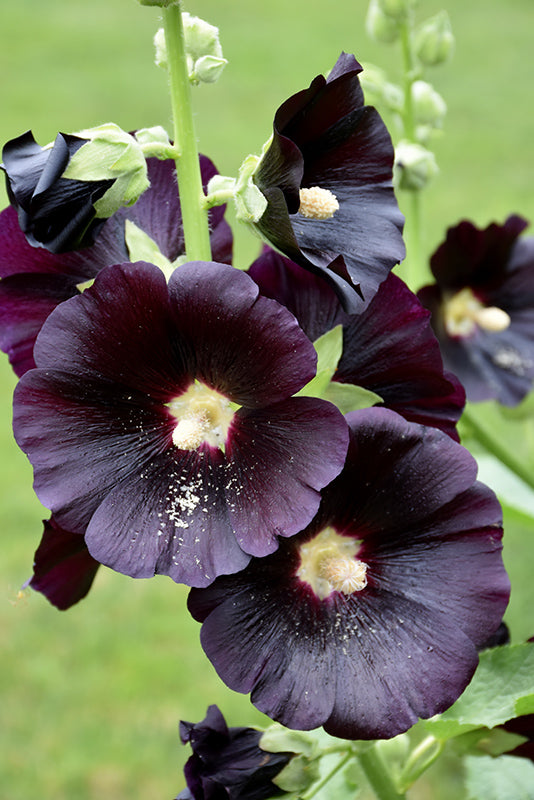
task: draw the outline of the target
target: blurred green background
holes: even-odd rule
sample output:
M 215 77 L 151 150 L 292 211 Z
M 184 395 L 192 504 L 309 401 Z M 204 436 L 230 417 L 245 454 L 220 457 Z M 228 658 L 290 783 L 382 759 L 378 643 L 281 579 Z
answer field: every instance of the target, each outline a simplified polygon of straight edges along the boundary
M 186 590 L 165 578 L 136 582 L 101 568 L 90 597 L 66 613 L 57 612 L 39 594 L 16 595 L 29 574 L 45 511 L 32 495 L 30 467 L 11 439 L 11 396 L 15 380 L 3 358 L 0 391 L 0 529 L 2 536 L 0 579 L 0 715 L 0 794 L 8 800 L 109 800 L 172 798 L 184 784 L 180 769 L 186 754 L 177 737 L 178 719 L 200 720 L 208 704 L 216 701 L 232 724 L 262 723 L 246 697 L 234 695 L 222 685 L 200 650 L 197 626 L 185 612 Z M 446 6 L 457 38 L 453 62 L 426 73 L 449 105 L 444 134 L 434 145 L 441 172 L 425 195 L 424 249 L 430 255 L 448 226 L 467 216 L 483 226 L 516 211 L 533 220 L 532 145 L 534 140 L 532 32 L 534 19 L 532 0 L 451 0 L 447 3 L 420 0 L 419 20 Z M 127 130 L 157 124 L 170 128 L 165 74 L 153 65 L 152 38 L 158 26 L 158 9 L 142 8 L 135 0 L 22 0 L 2 4 L 0 12 L 0 140 L 4 142 L 31 128 L 40 144 L 52 140 L 58 130 L 69 132 L 112 120 Z M 394 81 L 401 58 L 397 48 L 373 44 L 364 31 L 366 0 L 341 0 L 328 4 L 291 0 L 252 3 L 241 0 L 191 0 L 186 9 L 219 26 L 228 66 L 219 84 L 196 90 L 197 128 L 201 149 L 213 159 L 221 172 L 232 175 L 245 154 L 258 151 L 270 134 L 273 114 L 279 103 L 333 65 L 341 50 L 354 52 L 358 59 L 384 67 Z M 514 586 L 508 618 L 516 642 L 532 634 L 534 531 L 519 513 L 507 517 L 505 555 Z M 237 236 L 236 257 L 243 266 L 255 255 L 257 243 L 242 232 Z M 415 800 L 450 798 L 450 785 L 431 794 L 425 784 L 410 795 Z

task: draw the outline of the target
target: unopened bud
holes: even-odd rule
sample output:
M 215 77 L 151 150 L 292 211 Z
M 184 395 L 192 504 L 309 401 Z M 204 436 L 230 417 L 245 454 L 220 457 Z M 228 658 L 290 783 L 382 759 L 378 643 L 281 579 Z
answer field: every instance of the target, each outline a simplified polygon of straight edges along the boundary
M 454 37 L 447 12 L 443 10 L 429 19 L 418 28 L 415 35 L 415 51 L 420 62 L 426 66 L 434 66 L 443 63 L 452 56 L 454 49 Z
M 412 97 L 415 119 L 417 124 L 424 125 L 431 125 L 436 127 L 440 127 L 447 110 L 446 103 L 438 92 L 428 83 L 421 80 L 416 80 L 412 85 Z
M 402 111 L 404 100 L 404 95 L 401 87 L 388 81 L 386 74 L 383 70 L 376 66 L 371 64 L 365 64 L 364 69 L 360 77 L 360 82 L 365 94 L 366 103 L 369 105 L 384 106 L 389 110 L 400 113 Z
M 427 184 L 439 171 L 436 163 L 434 154 L 421 145 L 406 141 L 400 141 L 396 148 L 394 172 L 396 185 L 401 189 L 414 190 L 422 190 Z
M 370 0 L 365 23 L 366 30 L 369 36 L 376 41 L 384 43 L 394 43 L 399 37 L 400 33 L 400 29 L 397 21 L 383 12 L 379 5 L 379 0 Z
M 384 15 L 397 21 L 401 21 L 405 19 L 411 7 L 415 6 L 415 0 L 377 0 L 380 9 Z
M 196 84 L 200 82 L 211 83 L 217 81 L 228 61 L 224 59 L 219 37 L 219 29 L 198 17 L 191 15 L 187 12 L 182 12 L 182 18 L 184 33 L 185 48 L 187 56 L 189 75 L 191 82 Z

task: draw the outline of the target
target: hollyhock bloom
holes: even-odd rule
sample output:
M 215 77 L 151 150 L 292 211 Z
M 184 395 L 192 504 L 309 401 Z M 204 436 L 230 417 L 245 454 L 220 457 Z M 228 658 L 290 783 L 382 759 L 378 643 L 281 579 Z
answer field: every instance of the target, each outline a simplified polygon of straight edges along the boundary
M 190 743 L 193 753 L 185 765 L 184 772 L 188 787 L 175 800 L 260 800 L 284 794 L 272 781 L 292 759 L 293 753 L 271 753 L 263 750 L 258 746 L 263 732 L 247 727 L 228 727 L 218 707 L 213 705 L 208 708 L 206 719 L 196 724 L 180 722 L 180 734 L 183 744 Z
M 232 690 L 248 693 L 258 709 L 290 728 L 307 729 L 323 726 L 331 735 L 352 739 L 389 738 L 406 730 L 421 717 L 428 717 L 449 707 L 466 687 L 478 663 L 477 646 L 497 628 L 507 603 L 510 586 L 501 560 L 501 511 L 493 492 L 476 481 L 476 464 L 468 452 L 440 431 L 410 423 L 388 409 L 370 408 L 347 415 L 352 434 L 346 464 L 340 476 L 324 490 L 319 514 L 301 534 L 281 543 L 278 552 L 262 560 L 254 559 L 240 574 L 218 578 L 209 588 L 191 590 L 187 604 L 194 618 L 202 623 L 201 645 L 221 677 Z
M 45 247 L 54 253 L 91 245 L 104 220 L 96 218 L 95 204 L 114 183 L 113 179 L 92 181 L 73 180 L 62 177 L 72 156 L 88 141 L 74 135 L 58 133 L 53 146 L 44 148 L 37 144 L 30 131 L 6 143 L 2 152 L 7 190 L 10 201 L 17 210 L 20 227 L 32 245 Z
M 90 589 L 100 564 L 88 552 L 83 536 L 63 530 L 52 517 L 49 521 L 45 521 L 43 537 L 35 554 L 33 575 L 27 585 L 43 594 L 51 604 L 62 610 L 66 610 L 86 596 Z
M 403 415 L 406 419 L 439 428 L 458 441 L 456 425 L 464 407 L 465 393 L 454 375 L 444 372 L 439 347 L 429 323 L 429 313 L 400 279 L 392 274 L 382 283 L 372 301 L 361 314 L 346 314 L 335 293 L 321 280 L 267 247 L 262 254 L 250 267 L 249 274 L 258 283 L 261 292 L 286 306 L 296 317 L 301 327 L 313 342 L 336 325 L 343 325 L 343 351 L 333 381 L 361 386 L 379 395 L 385 405 Z
M 468 221 L 463 221 L 448 230 L 446 238 L 431 258 L 431 267 L 436 283 L 422 288 L 418 294 L 422 302 L 432 313 L 432 323 L 440 344 L 445 366 L 456 374 L 464 386 L 469 400 L 480 401 L 495 399 L 507 406 L 517 405 L 532 388 L 534 376 L 534 237 L 518 238 L 528 223 L 520 217 L 512 215 L 501 225 L 493 223 L 483 230 Z
M 34 366 L 33 351 L 36 336 L 49 313 L 61 302 L 78 294 L 98 273 L 103 267 L 138 259 L 129 253 L 127 235 L 134 225 L 153 240 L 165 258 L 172 262 L 184 255 L 185 249 L 179 200 L 173 162 L 150 158 L 147 162 L 151 186 L 132 207 L 121 209 L 106 221 L 93 247 L 62 254 L 53 254 L 42 248 L 35 248 L 29 245 L 19 226 L 15 209 L 10 207 L 0 213 L 0 337 L 0 348 L 9 355 L 10 361 L 18 377 Z M 224 220 L 224 207 L 210 210 L 210 226 L 213 257 L 217 262 L 230 263 L 232 255 L 232 237 L 230 228 Z M 205 185 L 216 172 L 214 165 L 202 155 L 200 161 L 203 181 Z
M 269 204 L 256 225 L 260 234 L 278 250 L 299 264 L 327 281 L 338 294 L 346 310 L 361 311 L 370 300 L 393 266 L 405 257 L 402 237 L 403 217 L 398 208 L 392 186 L 393 147 L 386 127 L 375 109 L 364 105 L 364 99 L 358 76 L 362 69 L 354 57 L 343 53 L 326 79 L 322 76 L 316 77 L 308 89 L 297 93 L 280 106 L 275 116 L 272 142 L 260 161 L 253 178 Z
M 34 487 L 42 503 L 51 509 L 57 524 L 73 533 L 84 533 L 89 552 L 96 560 L 133 577 L 149 577 L 157 573 L 169 574 L 174 580 L 196 586 L 208 585 L 216 575 L 243 569 L 252 555 L 263 556 L 276 550 L 279 538 L 294 535 L 315 516 L 320 500 L 320 490 L 342 470 L 348 442 L 348 429 L 344 418 L 332 404 L 312 398 L 292 396 L 313 377 L 316 367 L 316 352 L 290 312 L 274 301 L 260 296 L 257 285 L 245 274 L 225 264 L 191 261 L 174 271 L 168 285 L 162 270 L 142 262 L 104 268 L 90 289 L 58 306 L 45 323 L 35 345 L 36 368 L 23 375 L 14 394 L 14 433 L 35 468 Z

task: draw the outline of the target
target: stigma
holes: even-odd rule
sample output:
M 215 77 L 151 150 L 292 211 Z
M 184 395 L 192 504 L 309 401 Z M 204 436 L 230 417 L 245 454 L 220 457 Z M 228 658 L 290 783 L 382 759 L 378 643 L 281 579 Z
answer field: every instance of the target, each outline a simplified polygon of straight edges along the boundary
M 474 294 L 470 288 L 466 287 L 444 300 L 444 322 L 447 335 L 454 337 L 464 337 L 472 335 L 477 327 L 489 332 L 500 332 L 507 329 L 511 322 L 510 316 L 504 310 L 494 306 L 485 306 Z
M 213 447 L 218 447 L 224 452 L 228 431 L 233 419 L 234 413 L 230 400 L 213 389 L 196 380 L 185 392 L 166 404 L 171 414 L 177 421 L 172 434 L 173 444 L 180 449 L 187 450 L 195 450 L 204 442 Z
M 334 592 L 338 592 L 348 596 L 367 587 L 367 565 L 356 557 L 360 544 L 355 538 L 340 535 L 333 528 L 325 528 L 311 540 L 299 547 L 300 563 L 297 573 L 298 578 L 309 585 L 317 597 L 322 600 Z
M 324 220 L 332 218 L 339 207 L 338 201 L 334 193 L 329 190 L 315 186 L 310 188 L 301 188 L 299 192 L 300 202 L 299 213 L 306 218 L 318 220 Z

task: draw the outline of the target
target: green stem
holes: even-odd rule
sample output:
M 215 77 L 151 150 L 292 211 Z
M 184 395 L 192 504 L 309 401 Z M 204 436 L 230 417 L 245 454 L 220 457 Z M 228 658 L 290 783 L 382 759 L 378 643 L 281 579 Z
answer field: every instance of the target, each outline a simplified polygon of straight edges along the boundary
M 398 791 L 388 767 L 378 750 L 374 746 L 358 754 L 359 761 L 369 783 L 379 800 L 405 800 L 405 795 Z
M 343 756 L 343 757 L 321 781 L 313 786 L 312 790 L 301 796 L 301 800 L 311 800 L 332 778 L 338 772 L 354 757 L 352 752 L 350 751 Z
M 188 73 L 180 4 L 162 8 L 169 74 L 171 103 L 174 128 L 174 143 L 180 155 L 175 159 L 180 197 L 186 254 L 189 260 L 211 260 L 211 249 L 209 233 L 207 210 L 205 206 L 197 145 L 194 127 L 191 98 L 191 90 Z
M 406 790 L 411 787 L 416 780 L 433 764 L 443 751 L 444 746 L 444 742 L 437 739 L 430 734 L 417 745 L 408 758 L 400 776 L 399 782 L 403 789 Z
M 482 421 L 478 415 L 467 406 L 463 413 L 463 418 L 468 424 L 471 429 L 474 436 L 485 449 L 490 453 L 496 456 L 500 461 L 520 478 L 530 487 L 534 490 L 534 474 L 531 468 L 522 459 L 517 457 L 513 451 L 496 435 L 494 427 Z

